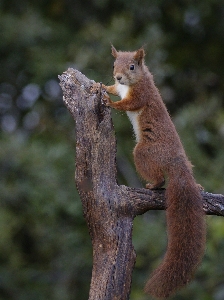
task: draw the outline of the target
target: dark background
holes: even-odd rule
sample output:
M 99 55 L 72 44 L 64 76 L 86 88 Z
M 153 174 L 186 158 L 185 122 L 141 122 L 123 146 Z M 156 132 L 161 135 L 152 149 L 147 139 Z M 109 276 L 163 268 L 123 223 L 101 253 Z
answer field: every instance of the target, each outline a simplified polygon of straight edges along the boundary
M 70 67 L 77 68 L 91 79 L 108 84 L 113 84 L 112 73 L 113 58 L 110 54 L 110 42 L 119 50 L 135 50 L 144 45 L 147 54 L 146 62 L 154 77 L 183 142 L 187 153 L 193 164 L 196 179 L 209 192 L 224 193 L 224 10 L 223 1 L 207 0 L 200 1 L 142 0 L 93 0 L 65 0 L 31 1 L 1 0 L 0 8 L 0 164 L 0 299 L 32 300 L 47 299 L 60 300 L 87 299 L 91 275 L 92 253 L 91 244 L 74 181 L 75 148 L 74 121 L 64 106 L 57 76 Z M 208 229 L 206 254 L 194 280 L 173 299 L 224 300 L 224 219 L 220 217 L 207 217 Z M 166 248 L 165 212 L 151 212 L 135 219 L 133 240 L 137 254 L 137 261 L 133 276 L 131 300 L 150 299 L 143 294 L 143 287 L 149 275 L 159 262 Z M 118 144 L 117 158 L 120 183 L 132 186 L 143 186 L 135 172 L 132 157 L 134 139 L 131 127 L 125 114 L 115 111 L 113 116 Z

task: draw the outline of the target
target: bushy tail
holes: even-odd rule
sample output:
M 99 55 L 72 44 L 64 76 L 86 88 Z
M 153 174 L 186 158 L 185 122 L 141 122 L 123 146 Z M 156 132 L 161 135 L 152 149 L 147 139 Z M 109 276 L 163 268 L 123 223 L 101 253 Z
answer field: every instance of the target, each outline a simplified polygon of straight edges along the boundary
M 145 287 L 145 292 L 159 299 L 167 298 L 176 291 L 176 290 L 190 281 L 196 269 L 200 262 L 204 252 L 206 232 L 204 215 L 201 196 L 199 188 L 190 172 L 183 172 L 185 175 L 177 174 L 172 174 L 166 191 L 167 207 L 166 215 L 167 217 L 168 239 L 168 247 L 163 261 L 153 273 Z

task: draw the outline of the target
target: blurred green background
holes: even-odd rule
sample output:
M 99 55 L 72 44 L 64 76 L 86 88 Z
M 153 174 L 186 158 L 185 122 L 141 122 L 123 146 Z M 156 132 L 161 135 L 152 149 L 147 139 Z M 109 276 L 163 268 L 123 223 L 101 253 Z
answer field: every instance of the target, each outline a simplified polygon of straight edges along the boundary
M 0 299 L 32 300 L 47 299 L 62 300 L 87 299 L 91 275 L 92 253 L 91 244 L 74 181 L 75 150 L 74 121 L 64 106 L 57 76 L 70 67 L 77 68 L 91 79 L 112 85 L 112 67 L 113 59 L 110 53 L 110 42 L 119 50 L 134 50 L 144 45 L 147 54 L 146 60 L 175 123 L 189 157 L 195 166 L 194 170 L 196 179 L 209 192 L 224 194 L 224 6 L 222 0 L 179 1 L 165 0 L 91 0 L 41 0 L 37 1 L 21 0 L 0 0 L 0 11 L 0 147 Z M 224 300 L 224 219 L 216 216 L 207 217 L 208 229 L 206 254 L 194 280 L 188 287 L 180 291 L 173 299 Z M 164 212 L 151 211 L 135 219 L 133 240 L 137 254 L 130 300 L 151 299 L 143 294 L 143 287 L 149 275 L 159 262 L 166 249 L 166 229 Z M 132 157 L 134 139 L 131 127 L 125 114 L 113 111 L 113 116 L 118 144 L 117 155 L 119 182 L 132 186 L 143 186 L 135 172 Z

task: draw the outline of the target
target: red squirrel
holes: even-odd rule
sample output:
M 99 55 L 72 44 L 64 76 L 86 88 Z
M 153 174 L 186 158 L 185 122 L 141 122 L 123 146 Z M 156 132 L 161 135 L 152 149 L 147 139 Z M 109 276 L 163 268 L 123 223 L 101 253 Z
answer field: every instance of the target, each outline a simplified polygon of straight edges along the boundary
M 168 242 L 167 251 L 162 262 L 152 274 L 145 287 L 145 292 L 157 298 L 162 299 L 167 298 L 171 295 L 179 288 L 188 283 L 191 279 L 202 258 L 204 252 L 206 232 L 202 200 L 199 186 L 195 181 L 192 170 L 192 166 L 186 155 L 174 125 L 169 115 L 151 74 L 144 62 L 145 53 L 143 48 L 133 52 L 125 52 L 117 51 L 112 45 L 112 54 L 115 58 L 113 75 L 115 80 L 115 84 L 111 86 L 102 85 L 102 88 L 107 92 L 121 97 L 121 101 L 113 102 L 106 93 L 104 99 L 106 105 L 116 109 L 126 111 L 129 118 L 132 123 L 137 143 L 133 151 L 135 167 L 137 171 L 143 179 L 150 183 L 145 186 L 150 189 L 157 189 L 163 186 L 165 182 L 165 176 L 168 176 L 168 183 L 165 194 L 166 200 L 166 211 L 168 238 Z

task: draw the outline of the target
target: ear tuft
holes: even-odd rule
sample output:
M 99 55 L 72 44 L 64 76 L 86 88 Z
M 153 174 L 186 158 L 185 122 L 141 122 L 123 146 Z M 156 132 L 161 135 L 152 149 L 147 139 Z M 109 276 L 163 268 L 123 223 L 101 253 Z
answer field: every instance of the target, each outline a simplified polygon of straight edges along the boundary
M 145 54 L 145 52 L 143 48 L 141 48 L 137 50 L 134 56 L 134 58 L 138 63 L 139 65 L 142 64 Z
M 116 59 L 117 55 L 117 51 L 113 45 L 111 45 L 111 51 L 112 57 L 113 55 Z

